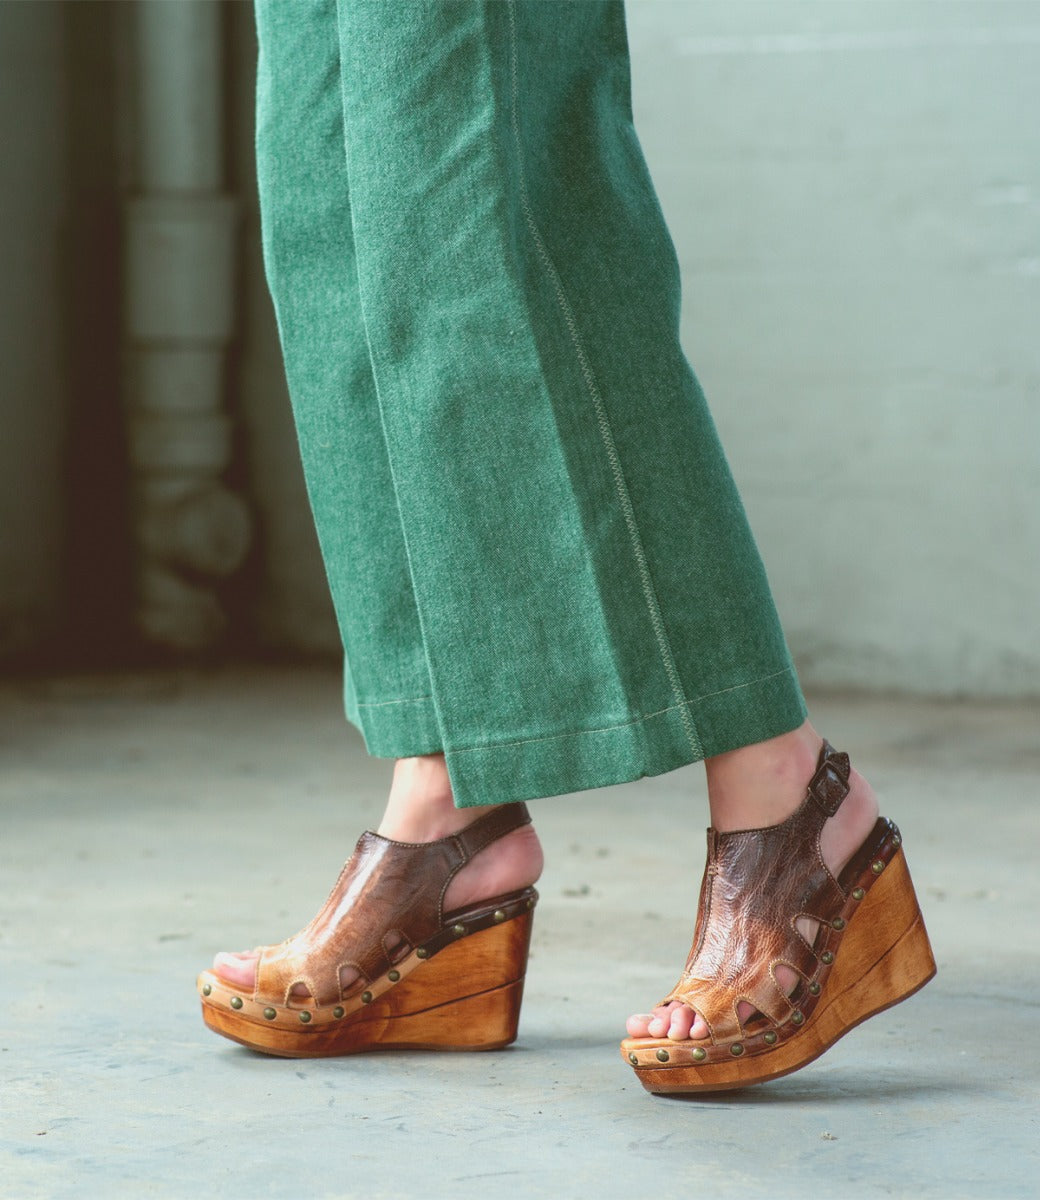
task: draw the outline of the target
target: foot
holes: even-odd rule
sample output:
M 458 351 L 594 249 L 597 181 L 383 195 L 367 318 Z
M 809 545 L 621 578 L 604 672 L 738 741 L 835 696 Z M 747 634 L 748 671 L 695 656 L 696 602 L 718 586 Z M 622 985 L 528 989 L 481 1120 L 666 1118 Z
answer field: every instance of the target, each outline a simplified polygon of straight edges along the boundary
M 387 809 L 376 832 L 393 840 L 412 843 L 434 841 L 458 832 L 489 811 L 489 807 L 455 809 L 443 753 L 396 760 Z M 533 885 L 542 873 L 543 855 L 539 840 L 531 824 L 505 835 L 481 851 L 452 878 L 444 897 L 444 912 L 450 912 Z M 214 972 L 227 982 L 243 990 L 253 991 L 260 950 L 245 952 L 220 952 L 214 959 Z M 358 978 L 356 970 L 345 968 L 340 973 L 341 986 L 345 994 Z M 306 995 L 306 990 L 297 985 L 293 994 Z
M 816 767 L 822 740 L 807 721 L 801 728 L 783 736 L 706 760 L 712 826 L 720 832 L 766 827 L 786 820 L 801 805 Z M 826 821 L 819 841 L 824 862 L 836 877 L 867 837 L 878 818 L 878 803 L 869 783 L 854 769 L 850 776 L 850 790 L 837 813 Z M 668 1038 L 676 1041 L 709 1037 L 707 1024 L 695 1011 L 678 1000 L 649 1012 L 631 1015 L 625 1025 L 630 1037 Z M 776 969 L 776 982 L 790 994 L 798 984 L 798 975 L 781 964 Z M 802 919 L 797 923 L 801 934 L 811 943 L 815 937 L 817 923 Z M 751 1005 L 741 1002 L 737 1014 L 743 1021 L 754 1015 Z

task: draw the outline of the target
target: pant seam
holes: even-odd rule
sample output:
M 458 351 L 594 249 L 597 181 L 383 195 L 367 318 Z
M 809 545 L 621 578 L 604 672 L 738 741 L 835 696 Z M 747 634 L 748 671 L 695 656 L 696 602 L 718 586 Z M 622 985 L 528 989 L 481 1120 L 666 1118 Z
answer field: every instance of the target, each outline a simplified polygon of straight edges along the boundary
M 423 702 L 433 699 L 430 695 L 417 696 L 419 697 L 406 698 L 376 702 L 356 702 L 358 708 L 373 707 L 378 707 Z
M 519 122 L 519 97 L 515 0 L 509 0 L 511 95 L 511 123 L 517 161 L 520 200 L 526 223 L 540 260 L 552 287 L 565 322 L 580 370 L 593 404 L 598 427 L 611 470 L 654 634 L 665 671 L 681 714 L 684 730 L 695 754 L 700 757 L 702 749 L 667 637 L 635 518 L 634 511 L 605 407 L 578 331 L 574 313 L 532 213 L 526 178 Z
M 397 465 L 388 429 L 376 353 L 371 334 L 371 324 L 357 236 L 356 205 L 351 177 L 348 129 L 349 120 L 343 63 L 342 0 L 335 0 L 337 51 L 339 67 L 339 92 L 344 166 L 350 198 L 349 210 L 356 265 L 358 301 L 368 354 L 370 370 L 395 503 L 414 606 L 427 678 L 433 688 L 429 646 L 412 559 L 412 550 L 402 507 Z M 443 723 L 436 696 L 415 697 L 416 701 L 431 701 L 434 720 L 443 742 Z M 372 704 L 358 704 L 358 708 L 377 706 Z

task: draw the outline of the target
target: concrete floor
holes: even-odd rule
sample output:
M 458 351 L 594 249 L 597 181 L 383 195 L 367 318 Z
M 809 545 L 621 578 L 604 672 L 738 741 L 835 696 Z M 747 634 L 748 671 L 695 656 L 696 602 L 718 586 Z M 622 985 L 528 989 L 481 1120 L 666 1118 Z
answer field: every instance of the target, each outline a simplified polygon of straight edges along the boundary
M 0 1017 L 0 1194 L 7 1200 L 36 1197 L 481 1197 L 502 1186 L 511 1197 L 797 1197 L 1035 1197 L 1040 1195 L 1040 1024 L 1038 1020 L 1040 712 L 1034 708 L 814 697 L 815 722 L 874 780 L 886 812 L 900 823 L 940 965 L 939 977 L 911 1001 L 868 1022 L 804 1072 L 744 1093 L 694 1102 L 649 1097 L 615 1049 L 625 1014 L 654 1000 L 673 982 L 688 947 L 706 820 L 699 768 L 534 806 L 548 852 L 519 1042 L 509 1051 L 483 1055 L 400 1054 L 294 1062 L 255 1055 L 209 1034 L 199 1017 L 193 977 L 216 949 L 279 939 L 302 925 L 321 901 L 360 829 L 377 821 L 390 764 L 370 758 L 340 715 L 338 676 L 327 670 L 238 670 L 16 682 L 0 687 L 1 939 L 5 999 Z

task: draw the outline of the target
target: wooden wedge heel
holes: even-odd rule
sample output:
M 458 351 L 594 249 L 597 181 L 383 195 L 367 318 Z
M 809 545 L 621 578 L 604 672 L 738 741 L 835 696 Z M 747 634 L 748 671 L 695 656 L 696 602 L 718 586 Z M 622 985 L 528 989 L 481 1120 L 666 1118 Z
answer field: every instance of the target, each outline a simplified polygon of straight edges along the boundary
M 431 843 L 401 843 L 365 832 L 320 912 L 301 933 L 281 944 L 260 950 L 254 989 L 244 991 L 210 970 L 197 979 L 204 1020 L 213 1031 L 260 1052 L 289 1057 L 325 1057 L 384 1049 L 497 1050 L 516 1039 L 536 894 L 533 886 L 446 914 L 442 910 L 443 897 L 455 873 L 485 846 L 530 821 L 525 804 L 503 805 L 457 834 Z M 346 967 L 356 979 L 343 990 L 339 973 Z
M 835 813 L 849 791 L 850 761 L 825 742 L 805 802 L 787 821 L 773 827 L 722 834 L 710 829 L 708 854 L 693 945 L 682 978 L 662 1004 L 678 999 L 701 1015 L 711 1032 L 706 1039 L 627 1038 L 620 1050 L 648 1092 L 669 1094 L 707 1093 L 749 1086 L 786 1075 L 810 1063 L 858 1023 L 912 995 L 935 975 L 935 964 L 896 825 L 882 818 L 836 879 L 825 867 L 818 843 L 825 820 Z M 775 981 L 774 969 L 783 963 L 799 977 L 794 992 L 786 994 Z M 798 920 L 810 920 L 817 931 L 811 945 L 798 930 Z M 742 1022 L 737 1008 L 742 1001 L 754 1008 L 754 1015 Z

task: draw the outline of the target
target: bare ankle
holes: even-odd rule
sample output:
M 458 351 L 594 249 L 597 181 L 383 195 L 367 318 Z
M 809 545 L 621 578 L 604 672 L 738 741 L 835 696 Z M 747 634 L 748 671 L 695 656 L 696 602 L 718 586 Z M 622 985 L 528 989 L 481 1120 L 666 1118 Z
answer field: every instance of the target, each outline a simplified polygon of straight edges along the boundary
M 772 825 L 785 820 L 800 805 L 816 765 L 823 740 L 807 720 L 801 727 L 784 735 L 705 759 L 712 825 L 721 832 Z
M 456 808 L 449 775 L 443 753 L 396 759 L 386 810 L 377 832 L 394 840 L 414 842 L 434 841 L 458 832 L 488 811 L 489 807 Z

